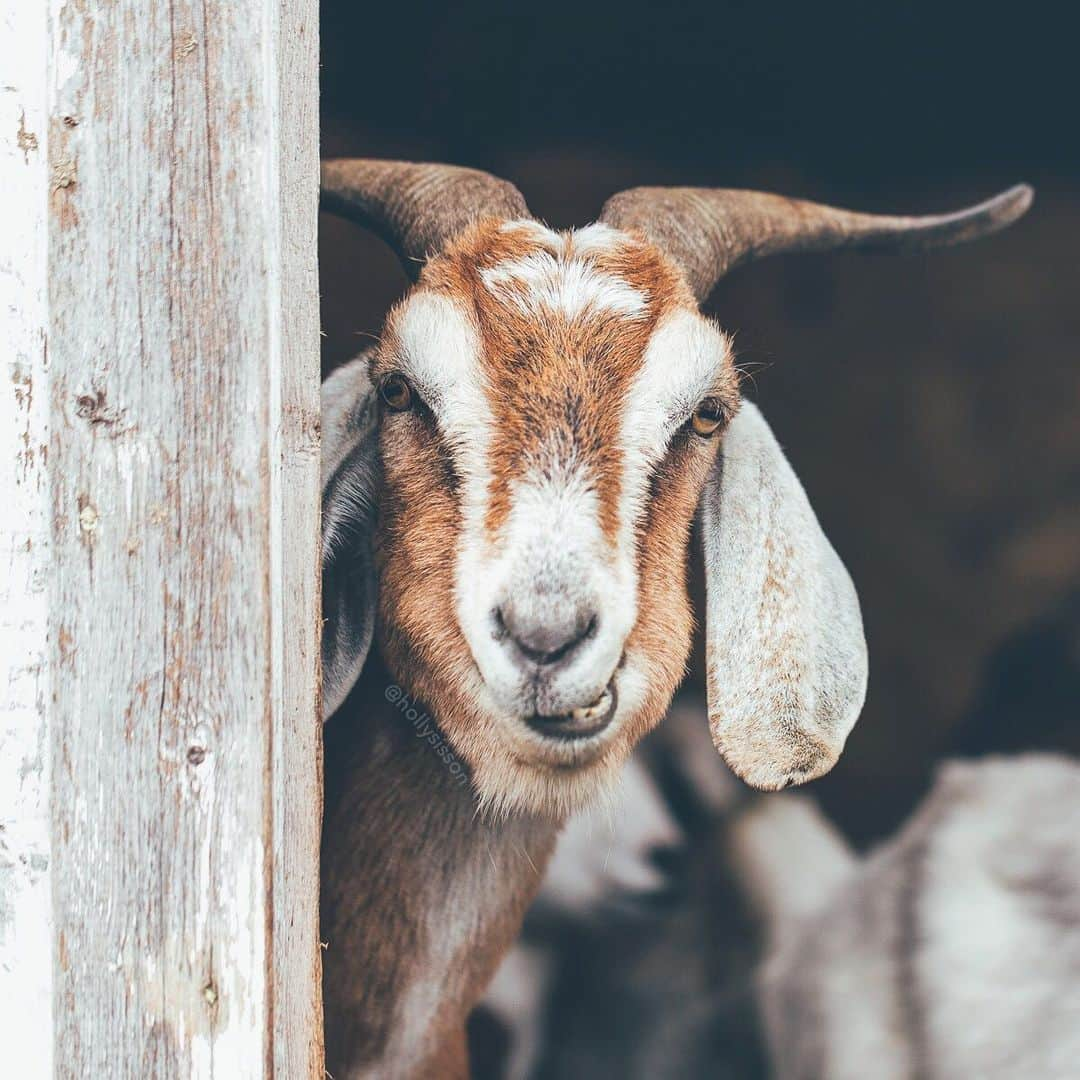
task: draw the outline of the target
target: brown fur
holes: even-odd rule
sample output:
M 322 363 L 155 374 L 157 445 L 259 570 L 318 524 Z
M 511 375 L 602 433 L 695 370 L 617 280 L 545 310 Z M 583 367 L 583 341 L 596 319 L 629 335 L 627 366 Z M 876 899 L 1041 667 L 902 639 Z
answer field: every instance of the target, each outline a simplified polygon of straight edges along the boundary
M 529 788 L 538 817 L 478 818 L 473 792 L 450 782 L 444 765 L 379 698 L 389 677 L 365 673 L 366 699 L 360 691 L 330 725 L 352 749 L 340 754 L 328 740 L 328 773 L 341 769 L 339 785 L 328 784 L 323 900 L 327 1015 L 327 1050 L 329 1070 L 381 1062 L 409 992 L 433 977 L 426 960 L 435 946 L 456 950 L 424 1061 L 416 1075 L 465 1076 L 464 1021 L 515 934 L 542 872 L 564 810 L 613 775 L 640 738 L 661 719 L 684 672 L 694 622 L 687 590 L 688 543 L 693 513 L 720 443 L 681 430 L 652 476 L 647 505 L 634 537 L 639 578 L 638 616 L 626 651 L 648 674 L 646 699 L 601 758 L 571 770 L 522 760 L 510 751 L 495 722 L 476 705 L 477 669 L 454 612 L 454 577 L 461 512 L 452 455 L 431 415 L 422 409 L 384 419 L 379 432 L 383 475 L 374 547 L 379 582 L 378 644 L 392 675 L 412 695 L 429 703 L 443 735 L 469 767 L 477 790 L 496 783 Z M 617 435 L 629 387 L 656 325 L 665 314 L 695 302 L 675 266 L 639 236 L 627 236 L 619 248 L 590 255 L 596 266 L 647 296 L 645 312 L 635 319 L 601 310 L 539 318 L 526 315 L 484 285 L 481 270 L 549 248 L 541 235 L 527 229 L 503 231 L 490 220 L 470 229 L 425 268 L 418 288 L 446 293 L 467 313 L 478 334 L 495 428 L 489 463 L 493 478 L 487 530 L 495 536 L 509 514 L 511 484 L 527 467 L 541 465 L 544 448 L 566 442 L 587 462 L 601 508 L 601 527 L 614 553 L 623 464 Z M 433 901 L 464 888 L 472 904 L 433 940 L 428 922 Z M 371 372 L 376 380 L 396 368 L 393 313 Z M 734 410 L 738 399 L 737 380 L 730 359 L 715 390 Z M 363 737 L 351 731 L 350 715 L 363 718 Z
M 424 965 L 431 948 L 449 946 L 454 954 L 445 983 L 438 988 L 440 1005 L 433 1027 L 427 1034 L 428 1056 L 411 1074 L 451 1079 L 468 1076 L 464 1037 L 465 1020 L 516 934 L 554 842 L 557 824 L 541 820 L 520 820 L 512 826 L 477 819 L 470 789 L 459 784 L 430 745 L 416 734 L 406 717 L 384 699 L 390 676 L 376 662 L 327 729 L 325 838 L 322 868 L 322 923 L 327 1069 L 340 1080 L 366 1067 L 392 1075 L 403 1063 L 384 1058 L 396 1026 L 401 1024 L 399 1009 L 409 990 L 432 975 Z M 457 911 L 457 925 L 433 928 L 427 924 L 436 897 L 469 885 L 478 868 L 492 868 L 493 882 L 475 892 L 474 909 Z
M 607 537 L 613 544 L 622 464 L 616 436 L 628 385 L 639 367 L 650 336 L 664 314 L 695 303 L 676 267 L 659 251 L 638 236 L 626 236 L 621 246 L 589 256 L 594 263 L 647 295 L 644 317 L 631 319 L 608 312 L 588 312 L 575 319 L 529 316 L 485 286 L 480 271 L 550 249 L 530 230 L 503 230 L 491 220 L 475 225 L 426 266 L 417 287 L 450 295 L 470 316 L 478 332 L 496 430 L 488 464 L 494 477 L 488 528 L 497 531 L 508 513 L 510 484 L 544 446 L 565 438 L 590 462 Z M 453 594 L 459 511 L 450 455 L 431 417 L 418 413 L 382 424 L 383 492 L 375 547 L 381 584 L 378 641 L 390 669 L 432 706 L 449 741 L 475 770 L 539 788 L 566 781 L 566 773 L 515 759 L 504 752 L 496 725 L 474 705 L 475 665 L 454 613 Z M 604 759 L 579 772 L 582 790 L 610 776 L 638 738 L 658 721 L 684 672 L 693 621 L 685 583 L 686 544 L 698 497 L 719 441 L 679 437 L 658 472 L 665 482 L 653 485 L 653 503 L 638 531 L 639 619 L 627 645 L 648 659 L 652 679 L 647 707 L 626 725 L 626 737 Z M 391 314 L 372 372 L 376 380 L 396 368 L 395 312 Z M 715 390 L 734 410 L 738 399 L 737 378 L 730 360 Z
M 695 306 L 677 268 L 654 247 L 630 235 L 615 250 L 580 254 L 571 243 L 567 258 L 580 258 L 644 295 L 647 305 L 643 317 L 630 319 L 618 313 L 586 311 L 573 319 L 551 312 L 538 320 L 484 285 L 480 272 L 536 254 L 551 253 L 550 246 L 527 232 L 501 232 L 499 222 L 487 222 L 467 232 L 425 270 L 420 284 L 467 300 L 478 328 L 484 372 L 488 379 L 496 436 L 489 460 L 494 478 L 487 528 L 494 537 L 509 514 L 511 483 L 531 464 L 538 464 L 542 446 L 572 445 L 592 466 L 604 530 L 613 543 L 616 529 L 621 461 L 616 442 L 621 402 L 659 319 L 679 306 Z

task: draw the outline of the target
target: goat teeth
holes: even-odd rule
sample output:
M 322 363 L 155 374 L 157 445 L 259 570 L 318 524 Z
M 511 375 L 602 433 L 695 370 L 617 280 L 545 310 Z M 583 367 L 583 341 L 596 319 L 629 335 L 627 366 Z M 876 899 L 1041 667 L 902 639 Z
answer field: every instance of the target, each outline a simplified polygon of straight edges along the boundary
M 597 719 L 605 714 L 610 706 L 611 696 L 611 689 L 606 689 L 597 701 L 588 706 L 575 709 L 571 712 L 571 717 L 574 722 L 584 724 Z

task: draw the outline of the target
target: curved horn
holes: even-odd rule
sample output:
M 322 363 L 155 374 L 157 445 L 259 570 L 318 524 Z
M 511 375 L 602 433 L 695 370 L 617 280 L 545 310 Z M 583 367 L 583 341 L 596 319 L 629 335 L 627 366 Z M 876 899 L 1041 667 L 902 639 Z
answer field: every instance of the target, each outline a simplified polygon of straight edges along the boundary
M 614 195 L 605 205 L 599 219 L 620 229 L 639 229 L 681 265 L 698 300 L 703 301 L 721 277 L 740 263 L 775 253 L 852 248 L 902 252 L 966 242 L 996 232 L 1021 217 L 1033 201 L 1033 189 L 1023 183 L 973 207 L 949 214 L 919 217 L 864 214 L 760 192 L 726 189 L 637 187 Z
M 320 208 L 351 220 L 381 236 L 396 251 L 409 277 L 415 281 L 424 261 L 475 220 L 487 216 L 512 219 L 530 216 L 523 197 L 512 184 L 482 171 L 447 165 L 341 158 L 324 160 L 321 172 Z

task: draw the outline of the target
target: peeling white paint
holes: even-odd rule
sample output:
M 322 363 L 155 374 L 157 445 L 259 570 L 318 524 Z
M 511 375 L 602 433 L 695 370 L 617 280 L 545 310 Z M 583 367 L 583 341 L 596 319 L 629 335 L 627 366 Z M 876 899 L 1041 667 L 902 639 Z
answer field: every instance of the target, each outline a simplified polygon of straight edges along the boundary
M 6 1074 L 34 1080 L 52 1077 L 52 919 L 48 790 L 49 767 L 46 710 L 50 694 L 50 674 L 47 663 L 47 596 L 49 545 L 49 489 L 44 455 L 38 451 L 48 442 L 47 411 L 49 396 L 45 347 L 46 305 L 45 199 L 47 158 L 46 77 L 44 51 L 46 15 L 42 6 L 14 1 L 0 7 L 0 68 L 11 91 L 0 96 L 0 227 L 5 239 L 0 251 L 0 339 L 6 350 L 0 376 L 0 609 L 0 1003 L 0 1038 Z
M 176 0 L 175 10 L 128 0 L 101 5 L 0 0 L 0 67 L 9 86 L 0 97 L 0 340 L 15 347 L 0 357 L 0 832 L 0 1071 L 31 1080 L 60 1075 L 141 1075 L 149 1061 L 163 1075 L 257 1080 L 270 1074 L 322 1080 L 317 939 L 318 771 L 318 453 L 310 443 L 318 411 L 317 178 L 317 5 L 315 0 Z

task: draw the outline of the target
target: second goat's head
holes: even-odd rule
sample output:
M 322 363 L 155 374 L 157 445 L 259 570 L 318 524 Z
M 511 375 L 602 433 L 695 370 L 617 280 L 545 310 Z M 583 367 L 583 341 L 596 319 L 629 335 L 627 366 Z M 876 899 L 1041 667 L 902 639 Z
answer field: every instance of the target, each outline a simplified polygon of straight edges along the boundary
M 755 786 L 774 789 L 817 777 L 833 766 L 864 702 L 867 661 L 856 591 L 763 418 L 741 398 L 730 340 L 698 307 L 724 272 L 765 254 L 850 247 L 910 250 L 968 240 L 1003 227 L 1026 210 L 1031 190 L 1021 187 L 956 215 L 922 218 L 867 216 L 751 191 L 636 188 L 609 199 L 596 225 L 559 233 L 532 219 L 517 189 L 487 174 L 455 167 L 340 159 L 323 164 L 323 205 L 376 231 L 396 249 L 416 284 L 388 316 L 378 347 L 331 376 L 324 387 L 324 690 L 327 716 L 338 707 L 359 675 L 373 632 L 395 680 L 429 707 L 447 740 L 468 766 L 480 802 L 495 808 L 559 815 L 575 807 L 612 776 L 639 738 L 661 719 L 686 668 L 694 620 L 687 583 L 691 524 L 700 511 L 707 594 L 704 610 L 710 723 L 715 744 L 736 773 Z

